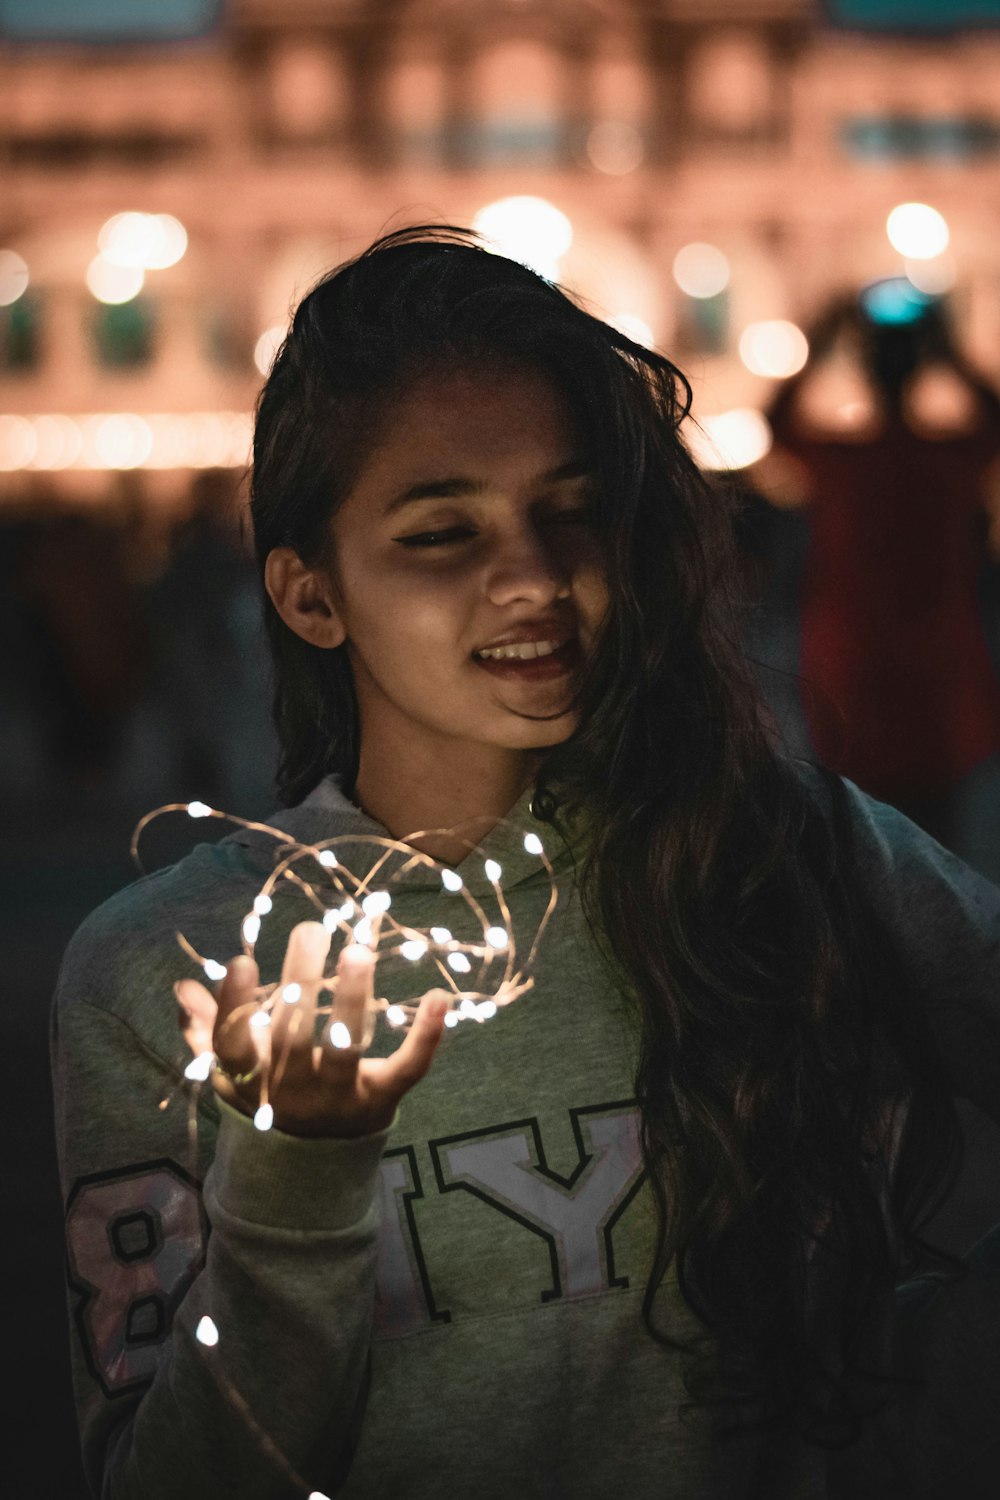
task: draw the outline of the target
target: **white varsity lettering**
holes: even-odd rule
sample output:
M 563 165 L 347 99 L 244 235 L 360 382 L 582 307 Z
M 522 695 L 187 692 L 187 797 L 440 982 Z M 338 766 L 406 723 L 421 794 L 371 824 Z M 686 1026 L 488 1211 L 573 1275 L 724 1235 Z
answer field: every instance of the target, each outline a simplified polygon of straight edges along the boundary
M 84 1345 L 96 1376 L 108 1394 L 145 1382 L 155 1373 L 161 1343 L 167 1337 L 173 1310 L 202 1257 L 204 1235 L 198 1190 L 169 1163 L 158 1168 L 81 1181 L 72 1194 L 66 1219 L 70 1282 L 83 1295 L 77 1314 Z
M 447 1165 L 448 1186 L 473 1185 L 488 1201 L 530 1223 L 554 1240 L 558 1259 L 561 1296 L 583 1296 L 609 1289 L 609 1277 L 605 1263 L 603 1230 L 640 1175 L 642 1164 L 635 1109 L 580 1118 L 590 1161 L 570 1187 L 553 1179 L 534 1164 L 531 1139 L 526 1132 L 509 1133 L 453 1144 L 441 1143 L 441 1157 Z
M 416 1268 L 417 1251 L 406 1215 L 404 1193 L 419 1193 L 419 1187 L 414 1181 L 414 1166 L 407 1153 L 387 1155 L 381 1163 L 378 1196 L 381 1221 L 377 1251 L 374 1332 L 381 1337 L 394 1337 L 431 1323 Z

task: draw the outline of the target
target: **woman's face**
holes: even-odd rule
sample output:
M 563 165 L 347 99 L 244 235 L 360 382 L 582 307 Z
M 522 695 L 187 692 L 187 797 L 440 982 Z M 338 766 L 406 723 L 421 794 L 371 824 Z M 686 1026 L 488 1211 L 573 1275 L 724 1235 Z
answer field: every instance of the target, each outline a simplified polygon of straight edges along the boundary
M 468 756 L 545 749 L 566 740 L 576 725 L 570 706 L 576 668 L 593 648 L 608 604 L 602 553 L 590 509 L 595 484 L 566 401 L 544 376 L 526 366 L 442 370 L 422 377 L 390 408 L 352 492 L 331 521 L 334 565 L 327 577 L 332 607 L 346 642 L 360 710 L 362 757 L 428 754 L 458 765 Z M 480 650 L 526 640 L 561 649 L 531 662 L 483 659 Z

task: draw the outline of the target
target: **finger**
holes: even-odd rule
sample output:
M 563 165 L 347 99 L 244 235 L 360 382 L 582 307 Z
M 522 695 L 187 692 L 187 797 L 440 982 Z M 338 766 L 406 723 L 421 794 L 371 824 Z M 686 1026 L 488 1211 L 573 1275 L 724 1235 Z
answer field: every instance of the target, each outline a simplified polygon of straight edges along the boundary
M 373 993 L 374 957 L 370 949 L 360 944 L 347 944 L 339 956 L 337 966 L 337 982 L 332 1006 L 329 1039 L 335 1051 L 366 1046 L 368 1017 L 372 1007 Z
M 258 965 L 248 955 L 239 955 L 231 960 L 218 990 L 217 1015 L 214 1028 L 213 1046 L 222 1064 L 231 1073 L 238 1074 L 251 1071 L 256 1064 L 257 1054 L 252 1042 L 248 1023 L 251 1015 L 257 1008 Z
M 178 982 L 173 989 L 180 1008 L 179 1018 L 184 1038 L 194 1055 L 199 1057 L 202 1053 L 213 1051 L 213 1033 L 218 1009 L 216 1000 L 206 988 L 196 980 L 186 979 Z
M 313 921 L 304 921 L 294 927 L 289 936 L 282 971 L 282 984 L 317 982 L 323 978 L 324 968 L 330 947 L 331 935 L 321 923 Z
M 272 1013 L 273 1041 L 278 1068 L 282 1073 L 294 1049 L 306 1047 L 311 1057 L 315 1012 L 332 936 L 320 923 L 308 921 L 297 924 L 291 931 L 286 948 L 277 1002 Z
M 411 1026 L 401 1045 L 385 1062 L 382 1077 L 383 1084 L 400 1097 L 427 1074 L 445 1027 L 445 1016 L 452 1009 L 450 993 L 443 990 L 432 990 L 423 996 Z

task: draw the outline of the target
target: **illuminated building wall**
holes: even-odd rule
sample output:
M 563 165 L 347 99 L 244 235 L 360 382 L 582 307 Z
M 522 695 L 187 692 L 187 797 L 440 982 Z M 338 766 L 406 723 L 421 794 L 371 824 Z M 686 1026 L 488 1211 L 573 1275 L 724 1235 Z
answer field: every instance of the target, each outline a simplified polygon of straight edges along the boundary
M 1000 32 L 980 31 L 920 42 L 831 30 L 814 0 L 230 0 L 219 29 L 195 43 L 92 47 L 6 43 L 0 54 L 0 496 L 19 498 L 44 474 L 49 493 L 100 497 L 109 467 L 141 468 L 147 495 L 169 502 L 198 467 L 243 464 L 259 374 L 296 298 L 319 272 L 389 227 L 432 218 L 468 223 L 487 205 L 513 195 L 535 195 L 560 210 L 532 252 L 521 218 L 519 246 L 637 337 L 655 340 L 692 373 L 703 418 L 758 411 L 804 355 L 801 334 L 833 294 L 907 268 L 885 232 L 887 213 L 904 200 L 933 204 L 951 229 L 944 253 L 908 265 L 950 292 L 967 349 L 991 373 L 1000 376 L 1000 269 L 995 182 L 1000 149 Z M 124 212 L 171 217 L 118 224 L 119 249 L 100 247 L 101 226 Z M 180 258 L 152 242 L 174 220 L 187 235 Z

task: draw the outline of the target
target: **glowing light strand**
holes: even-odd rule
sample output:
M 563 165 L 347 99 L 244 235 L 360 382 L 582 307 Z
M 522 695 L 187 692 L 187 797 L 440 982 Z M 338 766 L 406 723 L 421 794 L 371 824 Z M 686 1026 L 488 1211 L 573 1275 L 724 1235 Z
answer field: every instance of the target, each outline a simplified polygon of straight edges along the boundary
M 271 837 L 286 850 L 253 899 L 240 924 L 241 950 L 253 958 L 266 921 L 276 916 L 274 893 L 291 885 L 308 900 L 331 936 L 339 932 L 346 944 L 362 940 L 378 962 L 399 956 L 408 968 L 425 958 L 433 964 L 452 1003 L 445 1020 L 450 1029 L 466 1019 L 482 1024 L 533 987 L 531 968 L 542 936 L 559 898 L 554 871 L 537 833 L 523 835 L 524 850 L 539 859 L 550 879 L 550 895 L 525 961 L 519 964 L 510 910 L 500 882 L 501 866 L 487 857 L 483 868 L 499 907 L 502 923 L 492 922 L 460 876 L 445 863 L 412 847 L 412 842 L 444 833 L 464 844 L 470 853 L 483 852 L 480 845 L 444 827 L 411 833 L 409 843 L 378 835 L 344 834 L 316 844 L 301 842 L 268 824 L 233 816 L 199 801 L 166 804 L 145 815 L 135 827 L 130 852 L 140 872 L 146 874 L 138 849 L 143 832 L 157 817 L 180 811 L 195 819 L 215 818 Z M 307 1015 L 296 1003 L 302 996 L 301 985 L 276 981 L 258 985 L 253 1000 L 233 1011 L 225 1025 L 247 1019 L 257 1059 L 246 1079 L 258 1078 L 259 1101 L 254 1120 L 259 1130 L 270 1129 L 274 1118 L 268 1095 L 279 1086 L 296 1036 Z M 449 927 L 437 923 L 425 932 L 396 920 L 390 887 L 418 868 L 437 871 L 442 880 L 442 899 L 449 904 L 459 897 L 471 911 L 481 930 L 482 941 L 466 942 L 454 938 Z M 361 1053 L 370 1047 L 378 1014 L 393 1032 L 408 1027 L 416 1014 L 419 1002 L 371 996 L 363 1041 L 353 1044 L 341 1022 L 332 1019 L 338 979 L 334 972 L 319 981 L 315 1015 L 322 1019 L 325 1042 Z M 340 844 L 366 844 L 381 852 L 365 876 L 356 876 L 333 849 Z M 177 943 L 209 980 L 222 980 L 227 970 L 217 958 L 200 954 L 182 932 L 176 931 Z M 203 1051 L 186 1067 L 184 1077 L 197 1086 L 208 1081 L 216 1058 Z M 278 1004 L 293 1012 L 276 1058 L 271 1045 L 271 1012 Z M 490 968 L 498 959 L 503 961 L 503 977 L 495 988 L 487 989 Z M 322 885 L 295 867 L 304 862 L 321 872 Z M 385 871 L 391 857 L 407 856 L 399 870 Z M 474 961 L 479 965 L 467 988 L 460 987 L 457 976 L 472 974 Z M 323 900 L 322 888 L 335 890 L 338 905 Z M 331 951 L 330 960 L 335 969 L 338 954 Z M 318 1003 L 323 993 L 330 997 L 328 1003 Z

